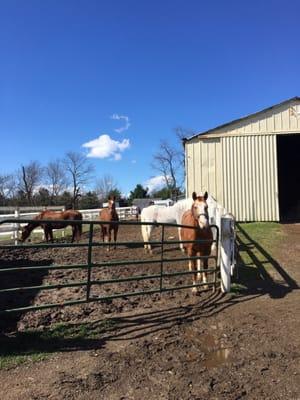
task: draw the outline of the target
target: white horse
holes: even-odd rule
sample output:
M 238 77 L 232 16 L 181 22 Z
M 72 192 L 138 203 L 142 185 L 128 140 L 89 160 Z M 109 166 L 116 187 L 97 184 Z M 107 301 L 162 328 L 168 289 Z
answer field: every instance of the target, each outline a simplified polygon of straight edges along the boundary
M 191 209 L 193 202 L 193 198 L 189 198 L 187 199 L 181 200 L 176 203 L 172 206 L 164 207 L 153 205 L 144 208 L 141 213 L 141 222 L 162 223 L 172 223 L 180 225 L 184 212 Z M 149 242 L 154 225 L 142 225 L 141 228 L 144 242 Z M 215 206 L 216 202 L 213 197 L 209 195 L 207 200 L 208 208 L 209 215 L 214 215 L 214 213 L 210 214 L 210 209 Z M 144 244 L 145 251 L 152 252 L 151 245 L 149 244 Z M 178 228 L 179 241 L 181 241 L 181 228 Z M 183 246 L 180 242 L 180 249 L 184 252 Z M 210 220 L 210 223 L 215 223 L 215 220 Z

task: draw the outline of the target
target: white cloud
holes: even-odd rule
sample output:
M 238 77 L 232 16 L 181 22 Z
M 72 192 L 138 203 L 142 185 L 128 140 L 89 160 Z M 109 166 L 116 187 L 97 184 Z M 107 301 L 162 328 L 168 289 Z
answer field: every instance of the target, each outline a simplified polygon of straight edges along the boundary
M 119 161 L 122 157 L 120 153 L 115 153 L 114 156 L 114 160 L 118 161 L 118 159 Z
M 116 114 L 114 114 L 109 118 L 116 120 L 124 120 L 125 122 L 125 126 L 115 129 L 115 132 L 120 133 L 124 131 L 129 129 L 130 125 L 131 125 L 129 121 L 129 117 L 127 116 L 120 115 Z
M 155 176 L 146 181 L 143 185 L 143 186 L 148 188 L 149 189 L 149 193 L 151 193 L 154 191 L 160 190 L 161 189 L 166 186 L 166 184 L 164 176 Z
M 130 143 L 129 139 L 124 139 L 120 141 L 113 140 L 108 134 L 102 134 L 98 138 L 88 142 L 82 145 L 84 147 L 90 149 L 86 157 L 97 158 L 101 158 L 101 159 L 110 157 L 117 161 L 122 158 L 121 153 L 122 152 L 130 147 Z

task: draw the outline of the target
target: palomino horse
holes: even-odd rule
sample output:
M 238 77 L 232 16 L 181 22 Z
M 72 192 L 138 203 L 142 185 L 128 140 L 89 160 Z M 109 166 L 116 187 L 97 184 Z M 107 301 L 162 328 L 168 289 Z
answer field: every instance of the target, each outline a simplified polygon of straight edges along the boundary
M 179 225 L 181 224 L 182 217 L 185 211 L 191 209 L 193 202 L 193 197 L 188 199 L 180 200 L 172 206 L 168 207 L 163 207 L 155 205 L 151 205 L 143 209 L 141 213 L 141 222 L 162 223 L 173 223 Z M 144 242 L 149 242 L 154 225 L 141 225 L 142 235 Z M 215 201 L 212 196 L 208 196 L 208 205 L 212 210 L 215 205 Z M 144 246 L 146 253 L 148 250 L 151 254 L 151 244 L 145 244 Z M 179 240 L 181 240 L 181 228 L 178 228 L 178 232 Z M 182 243 L 180 245 L 181 250 L 184 251 Z
M 183 243 L 184 248 L 189 257 L 196 257 L 194 256 L 206 257 L 211 254 L 211 248 L 213 237 L 212 231 L 209 225 L 208 206 L 206 201 L 208 196 L 207 192 L 205 192 L 204 196 L 198 196 L 193 192 L 193 203 L 191 209 L 187 211 L 183 214 L 181 224 L 193 227 L 195 228 L 181 228 L 181 241 L 199 241 L 201 242 Z M 195 272 L 200 270 L 202 260 L 203 269 L 208 269 L 208 259 L 205 258 L 201 260 L 189 260 L 189 269 L 190 271 L 194 270 L 193 279 L 193 285 L 196 285 L 197 278 L 200 281 L 201 274 Z M 203 282 L 207 283 L 207 273 L 203 271 Z M 193 293 L 197 293 L 197 287 L 192 288 Z
M 36 227 L 40 226 L 44 230 L 45 238 L 48 243 L 49 239 L 53 243 L 53 229 L 62 229 L 71 224 L 72 230 L 72 239 L 71 241 L 73 244 L 75 237 L 77 242 L 79 241 L 82 231 L 82 223 L 70 224 L 70 221 L 82 221 L 82 214 L 78 211 L 74 210 L 58 211 L 45 210 L 35 217 L 33 222 L 29 223 L 25 226 L 22 229 L 21 241 L 23 242 L 29 237 L 31 233 Z M 41 220 L 63 220 L 66 222 L 51 222 L 53 223 L 38 222 Z
M 108 200 L 108 208 L 104 208 L 100 211 L 99 216 L 101 221 L 105 221 L 108 223 L 106 224 L 101 224 L 101 229 L 103 242 L 108 242 L 108 246 L 107 251 L 111 250 L 110 249 L 111 236 L 111 232 L 113 229 L 114 237 L 114 242 L 116 242 L 117 238 L 118 228 L 118 224 L 116 223 L 110 223 L 115 221 L 119 221 L 119 219 L 118 215 L 116 211 L 115 202 L 115 197 L 110 197 Z M 116 244 L 115 243 L 114 248 L 116 248 Z

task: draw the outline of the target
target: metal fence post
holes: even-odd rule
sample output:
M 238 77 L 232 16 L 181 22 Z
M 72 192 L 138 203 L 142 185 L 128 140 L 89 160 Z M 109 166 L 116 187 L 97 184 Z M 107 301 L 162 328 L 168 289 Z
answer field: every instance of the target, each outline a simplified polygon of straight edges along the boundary
M 86 301 L 89 302 L 90 298 L 90 290 L 91 286 L 90 282 L 91 278 L 92 258 L 92 254 L 93 236 L 93 227 L 94 225 L 90 223 L 89 232 L 88 252 L 88 269 L 87 284 L 87 288 Z
M 163 261 L 164 245 L 164 233 L 165 227 L 166 226 L 162 225 L 162 229 L 161 244 L 161 257 L 160 274 L 160 291 L 162 291 L 162 287 L 163 287 L 162 283 L 163 275 Z
M 232 228 L 232 223 L 233 219 L 232 215 L 227 214 L 221 217 L 221 238 L 220 261 L 221 283 L 221 289 L 223 293 L 230 291 L 231 283 L 231 259 L 232 259 L 231 255 L 232 245 L 231 247 L 233 233 Z

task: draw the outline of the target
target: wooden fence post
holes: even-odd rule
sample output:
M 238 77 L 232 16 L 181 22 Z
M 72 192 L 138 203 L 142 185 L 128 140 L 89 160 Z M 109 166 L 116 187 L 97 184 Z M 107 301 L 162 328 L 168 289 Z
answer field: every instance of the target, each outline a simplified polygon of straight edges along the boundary
M 19 240 L 18 239 L 20 227 L 20 225 L 19 223 L 15 223 L 13 227 L 13 236 L 15 243 L 15 245 L 18 245 Z M 20 217 L 20 213 L 19 208 L 16 208 L 14 213 L 15 219 L 19 219 Z

